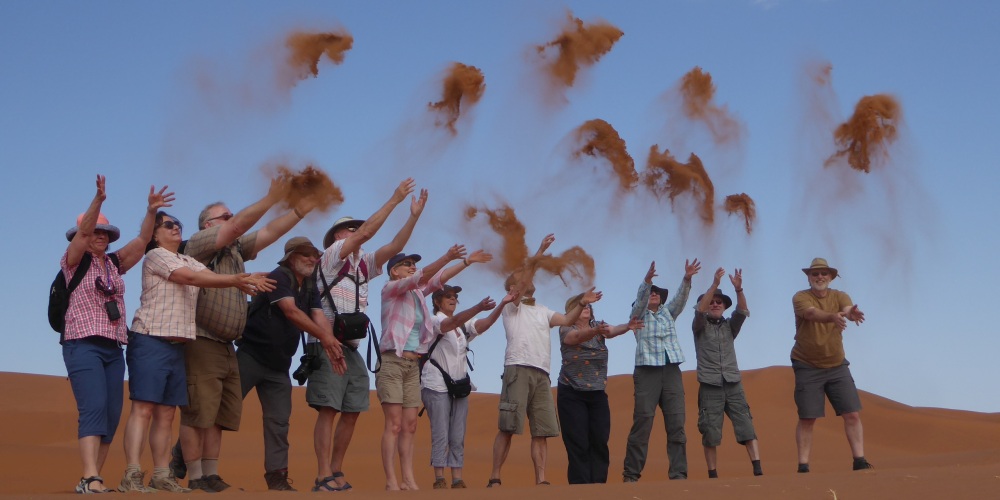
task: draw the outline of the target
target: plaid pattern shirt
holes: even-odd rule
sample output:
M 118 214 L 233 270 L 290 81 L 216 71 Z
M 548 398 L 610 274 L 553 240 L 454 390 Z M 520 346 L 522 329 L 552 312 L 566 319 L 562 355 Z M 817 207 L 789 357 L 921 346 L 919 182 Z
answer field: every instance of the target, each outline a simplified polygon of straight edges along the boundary
M 441 277 L 443 269 L 436 274 L 423 286 L 418 285 L 424 271 L 420 269 L 408 278 L 388 281 L 382 291 L 382 304 L 381 317 L 382 333 L 379 345 L 381 351 L 392 351 L 401 356 L 410 333 L 416 326 L 416 308 L 421 306 L 423 314 L 423 323 L 420 327 L 418 352 L 426 352 L 435 335 L 433 318 L 426 304 L 425 298 L 442 287 Z
M 69 304 L 65 318 L 65 340 L 76 340 L 92 336 L 104 337 L 123 344 L 127 342 L 127 321 L 124 314 L 117 320 L 110 322 L 104 305 L 111 297 L 117 302 L 119 311 L 125 312 L 124 299 L 124 281 L 110 258 L 105 257 L 104 262 L 106 271 L 102 272 L 98 263 L 98 259 L 92 255 L 93 259 L 87 272 L 76 289 L 70 296 Z M 79 266 L 68 267 L 68 250 L 60 260 L 61 270 L 68 284 Z M 109 297 L 95 287 L 97 276 L 115 288 L 115 294 Z
M 247 315 L 247 295 L 234 286 L 225 288 L 203 288 L 199 293 L 196 313 L 197 335 L 221 342 L 229 342 L 239 338 L 245 327 Z M 214 226 L 195 233 L 189 240 L 185 248 L 185 253 L 206 266 L 211 266 L 216 274 L 238 274 L 246 272 L 244 262 L 255 258 L 257 252 L 256 243 L 257 231 L 245 234 L 220 252 L 214 248 L 218 233 L 222 226 Z
M 667 304 L 661 304 L 655 313 L 647 308 L 652 285 L 643 281 L 640 285 L 630 318 L 640 318 L 644 323 L 644 328 L 634 331 L 636 343 L 635 366 L 662 366 L 683 363 L 685 359 L 678 340 L 675 321 L 682 311 L 689 296 L 691 285 L 689 280 L 683 279 L 676 294 Z
M 175 270 L 186 267 L 196 272 L 207 268 L 191 257 L 174 253 L 162 248 L 155 248 L 146 254 L 143 264 L 142 275 L 142 290 L 139 309 L 135 312 L 132 331 L 156 337 L 164 337 L 193 340 L 196 336 L 195 313 L 199 288 L 194 286 L 180 284 L 169 281 L 170 274 Z

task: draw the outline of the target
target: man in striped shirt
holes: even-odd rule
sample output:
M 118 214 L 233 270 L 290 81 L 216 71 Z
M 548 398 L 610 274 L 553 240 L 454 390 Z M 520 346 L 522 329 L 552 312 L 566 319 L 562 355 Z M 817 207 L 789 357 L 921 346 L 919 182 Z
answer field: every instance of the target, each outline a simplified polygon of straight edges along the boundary
M 630 317 L 642 320 L 645 327 L 634 331 L 637 341 L 634 372 L 635 398 L 632 427 L 628 437 L 623 475 L 623 482 L 637 482 L 647 459 L 649 437 L 655 414 L 655 408 L 659 406 L 664 418 L 667 435 L 667 451 L 670 464 L 668 474 L 669 479 L 687 479 L 684 392 L 680 366 L 685 359 L 678 340 L 675 322 L 685 306 L 691 287 L 691 277 L 700 270 L 700 263 L 695 259 L 685 262 L 685 274 L 676 296 L 667 304 L 668 290 L 653 285 L 652 280 L 656 275 L 655 262 L 652 262 L 639 289 Z

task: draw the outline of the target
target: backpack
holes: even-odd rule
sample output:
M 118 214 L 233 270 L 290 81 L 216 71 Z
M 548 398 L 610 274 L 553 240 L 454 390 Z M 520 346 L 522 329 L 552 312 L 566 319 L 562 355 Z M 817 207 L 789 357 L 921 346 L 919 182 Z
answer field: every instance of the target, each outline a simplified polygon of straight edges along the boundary
M 84 252 L 79 264 L 69 283 L 66 282 L 64 273 L 60 269 L 51 285 L 48 306 L 48 318 L 51 328 L 60 334 L 60 344 L 64 344 L 65 328 L 65 316 L 69 306 L 70 296 L 79 285 L 90 268 L 93 259 L 90 252 Z M 121 274 L 121 266 L 117 253 L 106 254 Z

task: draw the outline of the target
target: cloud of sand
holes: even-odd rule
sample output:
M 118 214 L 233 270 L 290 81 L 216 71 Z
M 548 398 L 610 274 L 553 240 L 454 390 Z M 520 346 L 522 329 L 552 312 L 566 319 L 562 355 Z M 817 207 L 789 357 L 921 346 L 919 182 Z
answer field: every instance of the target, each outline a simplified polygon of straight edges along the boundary
M 897 139 L 899 125 L 902 119 L 902 110 L 900 104 L 894 97 L 884 94 L 863 96 L 856 105 L 853 115 L 845 122 L 838 126 L 834 133 L 834 139 L 838 150 L 824 162 L 824 166 L 834 165 L 838 159 L 846 158 L 850 167 L 861 172 L 870 173 L 873 160 L 877 163 L 887 159 L 889 146 Z
M 726 106 L 720 106 L 715 101 L 716 87 L 710 74 L 699 67 L 695 67 L 682 77 L 677 90 L 681 100 L 681 109 L 685 117 L 689 120 L 703 123 L 709 129 L 715 144 L 727 144 L 741 140 L 742 125 L 729 111 Z
M 301 200 L 308 200 L 318 211 L 326 213 L 342 205 L 345 199 L 341 188 L 336 185 L 324 170 L 314 165 L 309 165 L 297 171 L 285 165 L 278 165 L 272 168 L 265 167 L 264 172 L 270 179 L 286 184 L 286 194 L 281 203 L 289 208 L 294 208 Z
M 628 154 L 625 141 L 621 138 L 618 132 L 606 121 L 599 119 L 594 119 L 586 122 L 574 131 L 575 138 L 581 145 L 573 154 L 574 159 L 584 155 L 605 159 L 610 163 L 619 185 L 622 190 L 629 191 L 634 190 L 638 183 L 639 177 L 636 171 L 633 158 Z
M 353 36 L 344 29 L 337 32 L 294 32 L 287 37 L 285 43 L 288 52 L 285 64 L 279 71 L 278 77 L 280 84 L 283 88 L 291 88 L 301 81 L 311 77 L 317 77 L 319 73 L 319 62 L 324 56 L 336 66 L 344 62 L 346 52 L 353 47 Z
M 745 193 L 740 193 L 727 196 L 724 201 L 723 207 L 725 211 L 731 215 L 742 215 L 744 219 L 746 233 L 751 235 L 753 224 L 756 219 L 756 208 L 755 203 L 751 197 Z
M 456 62 L 451 65 L 443 81 L 442 99 L 437 102 L 430 103 L 429 108 L 433 111 L 439 113 L 444 119 L 443 124 L 452 135 L 457 135 L 456 123 L 463 113 L 463 102 L 465 113 L 482 98 L 486 88 L 484 75 L 479 68 Z M 439 121 L 438 126 L 443 125 Z
M 581 68 L 592 66 L 611 50 L 614 45 L 624 34 L 620 29 L 604 21 L 588 24 L 568 13 L 566 23 L 561 33 L 552 41 L 536 47 L 537 54 L 546 62 L 545 70 L 554 82 L 565 88 L 572 87 Z
M 687 163 L 680 162 L 665 148 L 661 153 L 657 144 L 650 147 L 646 168 L 642 177 L 643 184 L 658 198 L 668 196 L 673 206 L 689 198 L 695 203 L 695 209 L 705 225 L 710 226 L 714 223 L 714 206 L 715 188 L 699 157 L 692 152 Z

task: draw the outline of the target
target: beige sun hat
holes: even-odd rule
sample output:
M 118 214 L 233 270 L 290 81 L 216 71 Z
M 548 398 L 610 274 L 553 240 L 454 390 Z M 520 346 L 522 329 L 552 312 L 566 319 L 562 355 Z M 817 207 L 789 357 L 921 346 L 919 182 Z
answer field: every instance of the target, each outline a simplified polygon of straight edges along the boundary
M 829 266 L 826 259 L 817 257 L 817 258 L 812 259 L 810 266 L 801 270 L 808 276 L 811 271 L 824 269 L 830 271 L 832 275 L 831 280 L 838 276 L 838 270 L 835 268 Z

